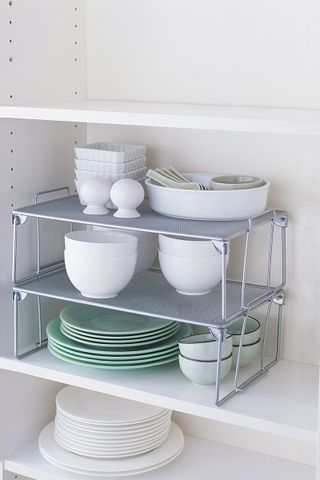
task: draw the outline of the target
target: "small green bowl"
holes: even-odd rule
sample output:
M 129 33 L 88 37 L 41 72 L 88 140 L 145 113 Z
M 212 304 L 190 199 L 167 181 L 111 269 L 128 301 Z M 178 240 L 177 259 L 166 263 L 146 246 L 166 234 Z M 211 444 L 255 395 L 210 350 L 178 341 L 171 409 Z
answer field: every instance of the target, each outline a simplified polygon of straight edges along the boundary
M 241 349 L 240 362 L 240 367 L 244 367 L 248 365 L 253 362 L 258 355 L 260 351 L 260 338 L 258 341 L 252 344 L 247 345 L 243 345 Z M 232 368 L 236 368 L 237 357 L 239 349 L 239 348 L 240 347 L 237 346 L 233 347 L 232 364 Z
M 260 339 L 261 329 L 260 322 L 256 319 L 252 317 L 247 317 L 247 321 L 243 341 L 243 345 L 247 345 L 252 344 L 256 342 Z M 228 333 L 232 334 L 233 340 L 233 346 L 238 346 L 240 343 L 241 333 L 243 322 L 243 318 L 234 323 L 228 327 Z
M 194 360 L 186 357 L 180 354 L 179 357 L 179 363 L 182 373 L 190 380 L 197 385 L 208 385 L 216 383 L 216 373 L 217 361 Z M 231 370 L 233 353 L 226 358 L 222 359 L 221 366 L 221 379 L 225 377 L 229 372 Z
M 210 182 L 210 186 L 211 190 L 230 190 L 249 189 L 261 187 L 265 184 L 264 180 L 258 177 L 251 176 L 237 175 L 231 176 L 225 176 L 213 177 Z

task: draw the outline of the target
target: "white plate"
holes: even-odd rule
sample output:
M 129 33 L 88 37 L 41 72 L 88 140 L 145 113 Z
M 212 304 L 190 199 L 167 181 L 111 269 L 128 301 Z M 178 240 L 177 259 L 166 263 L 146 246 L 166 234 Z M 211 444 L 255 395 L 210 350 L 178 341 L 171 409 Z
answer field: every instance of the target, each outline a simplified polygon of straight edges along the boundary
M 58 444 L 69 451 L 83 456 L 97 458 L 106 458 L 111 459 L 124 458 L 137 455 L 141 455 L 146 453 L 160 446 L 165 442 L 167 435 L 165 435 L 161 438 L 151 443 L 139 446 L 128 449 L 118 448 L 113 449 L 93 447 L 79 444 L 69 440 L 62 437 L 58 434 L 55 434 L 55 439 Z
M 126 441 L 124 438 L 121 442 L 120 440 L 114 441 L 114 439 L 108 439 L 108 440 L 92 438 L 90 435 L 86 436 L 81 436 L 73 432 L 70 432 L 62 427 L 56 420 L 55 422 L 55 432 L 61 439 L 65 439 L 67 441 L 71 441 L 78 445 L 87 446 L 93 448 L 102 449 L 106 448 L 111 450 L 120 449 L 126 450 L 127 449 L 137 448 L 141 446 L 148 445 L 153 442 L 159 440 L 167 435 L 170 425 L 170 423 L 167 428 L 149 435 L 140 437 Z
M 39 437 L 39 449 L 44 458 L 51 463 L 72 472 L 100 476 L 123 476 L 136 474 L 140 474 L 158 468 L 167 464 L 173 460 L 182 452 L 184 444 L 184 438 L 181 429 L 174 423 L 172 423 L 167 440 L 159 447 L 143 455 L 121 460 L 111 460 L 93 459 L 80 456 L 67 451 L 58 445 L 54 438 L 54 423 L 52 422 L 44 428 Z
M 158 213 L 172 217 L 188 219 L 208 220 L 227 221 L 239 219 L 245 219 L 263 213 L 266 209 L 268 194 L 270 183 L 266 181 L 265 185 L 256 188 L 239 190 L 209 190 L 205 191 L 197 190 L 185 190 L 160 186 L 155 184 L 148 178 L 145 182 L 147 189 L 151 208 Z M 208 186 L 212 177 L 217 176 L 216 174 L 184 173 L 185 176 L 206 186 Z
M 59 409 L 66 414 L 77 419 L 94 424 L 107 425 L 129 425 L 140 424 L 165 414 L 167 410 L 163 408 L 133 401 L 118 397 L 106 395 L 101 393 L 71 386 L 68 386 L 60 391 L 56 398 L 56 404 Z
M 121 440 L 131 441 L 143 437 L 154 434 L 169 428 L 171 420 L 170 416 L 159 422 L 147 426 L 143 428 L 131 429 L 121 429 L 117 428 L 112 430 L 108 429 L 95 429 L 88 426 L 80 425 L 70 420 L 63 418 L 58 414 L 55 420 L 63 429 L 79 436 L 90 437 L 97 440 L 111 441 L 123 441 Z

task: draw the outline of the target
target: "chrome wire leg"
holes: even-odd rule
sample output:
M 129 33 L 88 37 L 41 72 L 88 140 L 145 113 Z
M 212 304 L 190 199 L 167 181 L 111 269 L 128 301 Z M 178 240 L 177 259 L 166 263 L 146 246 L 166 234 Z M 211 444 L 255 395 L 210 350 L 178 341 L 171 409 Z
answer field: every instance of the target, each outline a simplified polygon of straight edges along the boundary
M 241 309 L 245 308 L 245 292 L 246 282 L 247 262 L 248 254 L 249 238 L 250 232 L 249 230 L 246 234 L 245 244 L 244 251 L 244 256 L 242 272 L 241 291 Z
M 217 357 L 216 374 L 216 378 L 215 401 L 215 405 L 219 405 L 220 392 L 221 380 L 221 372 L 222 350 L 222 345 L 226 335 L 226 330 L 224 329 L 210 328 L 210 332 L 215 340 L 217 341 Z
M 237 391 L 239 387 L 238 382 L 238 377 L 240 365 L 241 354 L 243 343 L 244 335 L 245 333 L 248 316 L 248 312 L 246 312 L 243 318 L 243 323 L 242 327 L 241 332 L 239 347 L 237 357 L 235 372 L 234 381 L 234 390 Z
M 261 347 L 260 358 L 260 366 L 261 370 L 264 370 L 265 369 L 264 364 L 264 360 L 266 341 L 268 333 L 269 326 L 270 320 L 270 315 L 271 311 L 272 301 L 270 300 L 267 307 L 266 319 L 265 326 L 264 334 L 263 334 Z
M 19 294 L 18 292 L 14 292 L 13 296 L 14 310 L 14 355 L 15 357 L 19 357 L 19 327 L 18 323 L 19 318 L 18 311 L 18 302 L 19 304 L 18 298 Z
M 42 344 L 42 310 L 41 297 L 39 296 L 37 296 L 37 307 L 38 325 L 38 345 L 41 346 Z

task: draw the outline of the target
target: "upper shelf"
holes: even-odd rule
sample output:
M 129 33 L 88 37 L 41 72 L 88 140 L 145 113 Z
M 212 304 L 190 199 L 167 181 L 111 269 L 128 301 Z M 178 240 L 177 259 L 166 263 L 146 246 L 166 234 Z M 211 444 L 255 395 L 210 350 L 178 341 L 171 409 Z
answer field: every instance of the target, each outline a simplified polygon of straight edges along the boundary
M 312 109 L 296 109 L 245 107 L 185 104 L 177 104 L 107 101 L 89 100 L 73 102 L 4 106 L 0 106 L 0 118 L 60 121 L 155 127 L 181 128 L 207 130 L 248 132 L 282 134 L 313 135 L 320 135 L 320 110 Z
M 138 209 L 142 215 L 138 218 L 130 219 L 117 218 L 112 215 L 101 216 L 87 215 L 83 213 L 83 208 L 80 204 L 78 196 L 71 196 L 16 209 L 12 213 L 16 215 L 22 215 L 39 218 L 57 220 L 90 225 L 98 225 L 108 227 L 113 227 L 169 234 L 218 240 L 229 240 L 245 233 L 253 227 L 270 222 L 277 215 L 282 213 L 271 210 L 267 210 L 263 213 L 249 219 L 230 221 L 211 221 L 178 219 L 161 215 L 155 212 L 150 207 L 147 199 Z

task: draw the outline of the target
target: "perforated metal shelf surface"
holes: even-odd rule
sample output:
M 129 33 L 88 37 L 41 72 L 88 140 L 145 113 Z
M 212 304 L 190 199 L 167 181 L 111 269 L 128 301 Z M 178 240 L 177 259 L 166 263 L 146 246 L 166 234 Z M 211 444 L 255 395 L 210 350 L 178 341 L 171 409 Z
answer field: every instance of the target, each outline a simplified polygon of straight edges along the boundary
M 229 240 L 242 234 L 254 227 L 271 221 L 278 213 L 274 210 L 267 210 L 263 213 L 250 219 L 227 221 L 211 221 L 178 219 L 161 215 L 151 210 L 147 198 L 138 209 L 142 215 L 138 218 L 132 219 L 122 219 L 113 217 L 111 214 L 103 216 L 91 216 L 83 214 L 83 208 L 79 202 L 78 196 L 71 196 L 13 210 L 13 215 L 22 215 L 39 218 L 71 222 L 81 224 L 98 225 L 102 226 L 123 228 L 161 233 L 176 234 L 176 235 L 221 240 Z
M 148 271 L 140 277 L 132 280 L 126 288 L 115 298 L 98 300 L 83 297 L 71 284 L 64 269 L 34 279 L 22 281 L 14 286 L 14 290 L 72 302 L 88 304 L 123 311 L 142 314 L 212 327 L 216 326 L 220 328 L 230 323 L 230 318 L 241 315 L 240 300 L 241 288 L 240 284 L 233 282 L 227 282 L 227 318 L 225 322 L 221 317 L 221 285 L 219 284 L 210 294 L 198 296 L 187 296 L 177 293 L 174 288 L 170 286 L 159 271 Z M 262 298 L 266 300 L 274 295 L 276 289 L 269 290 L 265 287 L 253 285 L 247 285 L 245 298 L 247 304 Z

